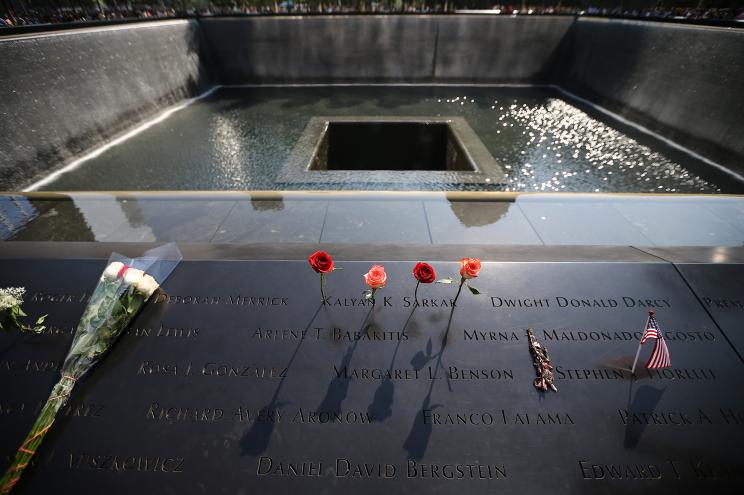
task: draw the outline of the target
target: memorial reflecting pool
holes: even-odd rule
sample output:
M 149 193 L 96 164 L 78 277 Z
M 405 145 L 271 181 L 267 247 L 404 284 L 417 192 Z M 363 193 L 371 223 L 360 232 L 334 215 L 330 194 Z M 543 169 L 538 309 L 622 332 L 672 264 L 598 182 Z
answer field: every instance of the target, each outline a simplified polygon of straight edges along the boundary
M 706 163 L 636 129 L 546 87 L 363 86 L 317 87 L 224 87 L 106 151 L 40 187 L 45 190 L 395 190 L 473 190 L 551 192 L 647 192 L 692 193 L 738 192 L 741 187 Z M 465 184 L 452 172 L 407 172 L 405 180 L 393 179 L 399 172 L 388 172 L 391 181 L 338 180 L 313 172 L 285 167 L 310 118 L 318 116 L 394 116 L 463 117 L 502 168 L 506 178 L 477 184 Z
M 0 256 L 0 308 L 0 357 L 1 493 L 129 494 L 133 493 L 388 494 L 579 494 L 740 493 L 744 464 L 735 454 L 744 440 L 744 394 L 740 393 L 744 346 L 744 147 L 741 136 L 744 30 L 577 15 L 525 15 L 520 14 L 199 16 L 132 24 L 97 21 L 79 29 L 0 35 L 0 56 L 7 68 L 0 82 Z M 28 335 L 10 325 L 20 314 L 22 324 L 46 327 Z

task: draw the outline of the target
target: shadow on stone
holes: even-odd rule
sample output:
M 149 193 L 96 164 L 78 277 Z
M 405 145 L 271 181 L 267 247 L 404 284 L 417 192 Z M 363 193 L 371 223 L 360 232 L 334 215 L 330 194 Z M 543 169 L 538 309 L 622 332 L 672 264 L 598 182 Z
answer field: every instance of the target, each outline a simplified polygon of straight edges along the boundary
M 425 411 L 431 411 L 441 406 L 441 404 L 430 405 L 432 388 L 425 397 L 420 410 L 416 414 L 410 431 L 404 443 L 403 448 L 407 453 L 407 458 L 419 461 L 423 459 L 428 446 L 432 431 L 432 427 L 431 422 L 424 422 L 423 419 Z
M 351 379 L 343 376 L 335 376 L 330 382 L 326 393 L 317 409 L 318 412 L 328 413 L 332 417 L 340 414 L 343 401 L 346 399 Z M 361 339 L 357 339 L 346 351 L 342 360 L 337 369 L 342 370 L 350 366 L 354 353 Z M 375 307 L 372 306 L 365 317 L 361 327 L 361 331 L 367 333 L 370 327 L 368 321 Z
M 422 403 L 421 407 L 414 417 L 411 429 L 403 445 L 403 450 L 407 451 L 407 458 L 419 461 L 424 458 L 432 432 L 432 424 L 423 420 L 426 411 L 430 411 L 442 406 L 438 404 L 431 405 L 432 394 L 434 385 L 437 381 L 440 369 L 443 369 L 442 362 L 442 358 L 446 347 L 454 313 L 456 306 L 452 306 L 446 329 L 442 339 L 442 343 L 438 354 L 433 377 L 430 381 L 429 389 Z M 427 345 L 427 356 L 431 354 L 431 341 Z M 461 284 L 455 299 L 456 301 L 462 288 Z
M 373 421 L 382 422 L 392 416 L 392 407 L 394 400 L 395 385 L 392 380 L 388 377 L 380 383 L 375 392 L 372 403 L 368 406 L 367 411 Z M 399 339 L 397 343 L 388 369 L 391 374 L 393 370 L 395 362 L 400 346 L 402 339 Z M 411 321 L 417 306 L 414 305 L 400 333 L 405 333 Z
M 285 401 L 279 401 L 279 395 L 287 377 L 290 376 L 290 371 L 296 357 L 305 339 L 303 337 L 298 343 L 287 365 L 287 373 L 281 379 L 269 403 L 259 409 L 268 419 L 260 421 L 256 418 L 239 443 L 241 451 L 241 456 L 256 456 L 261 454 L 266 451 L 275 427 L 276 422 L 275 417 L 276 411 L 288 403 Z M 322 308 L 321 303 L 305 328 L 305 334 L 310 329 L 313 322 Z
M 432 343 L 431 338 L 429 338 L 426 347 L 425 351 L 418 351 L 411 360 L 410 363 L 415 370 L 419 371 L 435 357 L 432 353 Z
M 646 385 L 640 386 L 633 397 L 632 391 L 632 383 L 631 381 L 629 396 L 629 404 L 627 409 L 628 417 L 626 421 L 625 434 L 623 444 L 624 449 L 633 449 L 638 445 L 643 434 L 646 428 L 646 422 L 641 420 L 635 422 L 634 417 L 636 415 L 641 417 L 653 414 L 666 389 L 661 387 L 661 389 Z

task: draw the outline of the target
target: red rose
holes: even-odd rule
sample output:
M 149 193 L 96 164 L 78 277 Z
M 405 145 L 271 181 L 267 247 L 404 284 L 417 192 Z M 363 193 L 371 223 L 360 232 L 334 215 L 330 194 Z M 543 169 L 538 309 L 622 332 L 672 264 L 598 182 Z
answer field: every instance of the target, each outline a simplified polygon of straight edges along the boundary
M 413 274 L 417 281 L 426 284 L 434 282 L 436 278 L 436 274 L 434 268 L 430 265 L 426 263 L 422 262 L 418 262 L 415 266 L 413 270 Z
M 460 264 L 461 264 L 460 275 L 465 279 L 469 279 L 477 277 L 479 273 L 481 266 L 481 261 L 477 258 L 462 258 Z
M 333 260 L 329 254 L 322 251 L 318 251 L 311 255 L 308 260 L 312 268 L 318 273 L 328 273 L 332 272 L 334 268 L 334 264 Z

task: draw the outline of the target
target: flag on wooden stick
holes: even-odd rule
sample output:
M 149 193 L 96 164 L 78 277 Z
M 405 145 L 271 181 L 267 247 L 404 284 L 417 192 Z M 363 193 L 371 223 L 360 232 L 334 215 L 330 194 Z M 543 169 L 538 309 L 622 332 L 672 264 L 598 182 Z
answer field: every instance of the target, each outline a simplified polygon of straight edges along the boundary
M 664 338 L 657 321 L 653 310 L 649 310 L 649 314 L 643 335 L 640 341 L 631 372 L 634 373 L 642 345 L 649 339 L 655 339 L 655 343 L 650 357 L 646 365 L 646 369 L 654 369 L 667 368 L 671 366 L 671 361 L 669 351 Z

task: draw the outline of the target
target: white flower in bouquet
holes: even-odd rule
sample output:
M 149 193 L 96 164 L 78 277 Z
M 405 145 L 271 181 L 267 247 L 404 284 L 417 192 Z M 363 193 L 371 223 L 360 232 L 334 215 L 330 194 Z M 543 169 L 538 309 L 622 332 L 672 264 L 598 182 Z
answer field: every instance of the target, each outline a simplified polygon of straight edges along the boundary
M 151 276 L 147 274 L 143 274 L 141 279 L 136 286 L 137 290 L 147 298 L 148 298 L 158 289 L 159 285 L 155 279 Z
M 23 302 L 23 297 L 25 293 L 25 289 L 21 287 L 15 288 L 11 287 L 9 288 L 0 289 L 0 311 L 4 311 L 12 308 L 16 306 L 20 306 Z
M 106 268 L 102 276 L 101 281 L 107 280 L 110 281 L 115 280 L 119 275 L 119 274 L 125 265 L 120 262 L 111 262 Z
M 142 279 L 144 275 L 144 271 L 135 268 L 129 267 L 125 272 L 123 277 L 126 284 L 131 285 L 137 288 Z
M 126 270 L 124 274 L 124 282 L 129 285 L 133 286 L 136 290 L 146 298 L 149 298 L 157 289 L 159 285 L 153 277 L 141 270 L 129 267 Z
M 123 279 L 124 283 L 132 287 L 146 298 L 148 298 L 158 289 L 159 285 L 153 277 L 142 270 L 126 265 L 120 262 L 111 262 L 105 269 L 101 278 L 101 281 L 115 282 L 118 279 Z
M 5 328 L 3 323 L 9 321 L 15 326 L 22 331 L 28 331 L 36 333 L 40 333 L 46 328 L 42 325 L 48 315 L 44 315 L 38 318 L 34 326 L 30 326 L 23 323 L 20 319 L 28 315 L 20 308 L 23 303 L 23 297 L 26 291 L 25 288 L 19 287 L 0 288 L 0 330 Z

